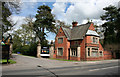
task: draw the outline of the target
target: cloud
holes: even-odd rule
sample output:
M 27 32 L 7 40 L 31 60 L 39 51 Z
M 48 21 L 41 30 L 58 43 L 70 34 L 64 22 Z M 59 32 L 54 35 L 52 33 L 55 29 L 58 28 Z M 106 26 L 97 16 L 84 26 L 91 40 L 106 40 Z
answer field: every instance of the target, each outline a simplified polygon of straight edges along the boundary
M 61 18 L 62 15 L 63 17 L 65 13 L 63 12 L 65 12 L 66 4 L 65 3 L 57 2 L 59 3 L 54 3 L 53 6 L 52 13 L 56 15 L 56 18 L 62 19 L 64 17 Z
M 14 27 L 15 31 L 16 30 L 20 28 L 20 25 L 25 24 L 25 20 L 24 22 L 25 17 L 23 16 L 13 16 L 13 15 L 9 18 L 14 22 L 12 23 L 17 23 Z
M 53 6 L 52 13 L 56 15 L 56 18 L 62 21 L 64 21 L 68 24 L 72 24 L 71 23 L 74 19 L 74 21 L 78 21 L 79 23 L 80 24 L 85 22 L 86 20 L 86 19 L 90 18 L 88 19 L 93 19 L 94 21 L 95 22 L 99 20 L 99 22 L 104 23 L 100 20 L 100 16 L 103 14 L 104 14 L 105 11 L 103 11 L 103 8 L 108 6 L 111 5 L 118 6 L 118 1 L 120 0 L 82 0 L 75 2 L 76 1 L 71 1 L 69 7 L 66 6 L 68 5 L 67 2 L 57 2 L 53 4 Z M 68 10 L 65 10 L 66 9 Z

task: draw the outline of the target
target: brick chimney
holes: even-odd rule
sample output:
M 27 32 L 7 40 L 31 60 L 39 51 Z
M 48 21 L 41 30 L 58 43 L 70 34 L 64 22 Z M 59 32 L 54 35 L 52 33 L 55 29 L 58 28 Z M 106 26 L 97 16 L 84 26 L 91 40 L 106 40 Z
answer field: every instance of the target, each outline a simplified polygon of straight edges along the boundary
M 72 22 L 73 27 L 76 27 L 78 23 L 79 22 Z

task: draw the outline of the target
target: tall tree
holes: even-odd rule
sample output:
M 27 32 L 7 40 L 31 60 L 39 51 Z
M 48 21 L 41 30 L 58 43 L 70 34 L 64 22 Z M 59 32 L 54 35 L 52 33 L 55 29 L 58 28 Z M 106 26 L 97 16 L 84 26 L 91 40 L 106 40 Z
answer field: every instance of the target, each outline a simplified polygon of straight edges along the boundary
M 41 42 L 45 39 L 46 34 L 45 30 L 49 31 L 50 32 L 56 32 L 54 31 L 55 27 L 54 22 L 55 24 L 54 16 L 55 15 L 51 14 L 51 10 L 49 6 L 45 5 L 41 6 L 39 6 L 37 12 L 36 17 L 35 15 L 36 19 L 33 26 L 34 27 L 34 31 L 35 31 L 37 36 Z
M 116 40 L 119 44 L 120 42 L 120 8 L 118 8 L 118 11 L 117 18 L 115 22 L 116 24 L 115 28 L 117 35 L 116 36 Z
M 101 16 L 101 19 L 106 21 L 108 22 L 105 22 L 102 26 L 104 29 L 104 44 L 110 44 L 115 42 L 116 40 L 116 28 L 115 30 L 116 25 L 115 20 L 117 20 L 118 11 L 116 7 L 110 5 L 110 6 L 104 8 L 102 9 L 106 11 L 104 15 Z
M 13 27 L 15 24 L 12 24 L 14 23 L 10 20 L 10 16 L 13 14 L 11 13 L 19 13 L 20 9 L 19 4 L 21 3 L 17 2 L 2 2 L 0 0 L 0 3 L 2 3 L 2 28 L 1 26 L 2 31 L 2 35 Z

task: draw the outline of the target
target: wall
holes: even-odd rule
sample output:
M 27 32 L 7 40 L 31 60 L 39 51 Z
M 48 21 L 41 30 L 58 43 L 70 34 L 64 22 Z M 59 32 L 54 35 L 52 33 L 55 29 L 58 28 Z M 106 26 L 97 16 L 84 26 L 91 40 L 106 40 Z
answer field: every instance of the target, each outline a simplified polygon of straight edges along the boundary
M 68 49 L 70 46 L 70 44 L 65 35 L 61 27 L 60 28 L 57 35 L 56 34 L 55 43 L 55 51 L 54 58 L 65 59 L 69 60 L 68 59 Z M 57 48 L 63 48 L 63 56 L 58 56 L 57 53 Z M 59 44 L 61 43 L 58 43 L 58 38 L 59 38 L 62 37 L 63 39 L 63 43 Z
M 86 60 L 86 55 L 85 44 L 86 38 L 84 38 L 81 42 L 80 47 L 81 45 L 81 50 L 80 59 L 82 60 Z
M 91 30 L 95 31 L 95 29 L 93 25 L 95 24 L 92 23 L 89 28 L 89 30 Z
M 104 54 L 104 58 L 105 60 L 108 59 L 112 59 L 112 53 L 109 51 L 104 51 L 103 54 Z

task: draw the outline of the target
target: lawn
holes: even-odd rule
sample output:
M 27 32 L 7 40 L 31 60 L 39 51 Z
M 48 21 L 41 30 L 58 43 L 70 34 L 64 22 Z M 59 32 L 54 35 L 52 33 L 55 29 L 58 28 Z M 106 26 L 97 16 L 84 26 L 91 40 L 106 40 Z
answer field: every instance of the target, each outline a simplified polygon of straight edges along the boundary
M 2 59 L 1 61 L 0 59 L 0 63 L 5 64 L 7 63 L 7 59 Z M 16 61 L 9 59 L 8 63 L 9 62 L 11 64 L 17 63 L 16 62 Z

